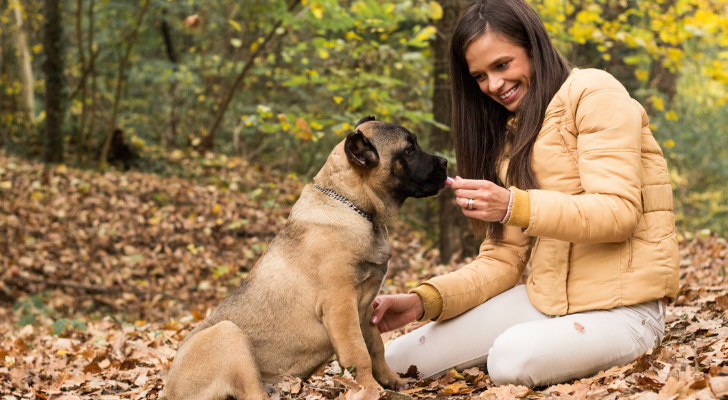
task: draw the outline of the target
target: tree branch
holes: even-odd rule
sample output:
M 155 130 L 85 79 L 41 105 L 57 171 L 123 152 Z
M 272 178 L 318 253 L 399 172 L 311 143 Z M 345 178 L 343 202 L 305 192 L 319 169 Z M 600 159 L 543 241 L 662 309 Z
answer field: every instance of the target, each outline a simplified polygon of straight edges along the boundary
M 253 65 L 255 58 L 257 58 L 274 37 L 277 29 L 282 25 L 283 21 L 279 20 L 272 28 L 266 36 L 264 40 L 249 56 L 242 70 L 237 76 L 224 98 L 218 102 L 219 106 L 211 127 L 207 135 L 203 139 L 199 147 L 204 150 L 213 150 L 216 136 L 216 132 L 220 125 L 224 115 L 231 101 L 233 96 Z M 302 0 L 293 0 L 288 7 L 288 12 L 291 12 Z

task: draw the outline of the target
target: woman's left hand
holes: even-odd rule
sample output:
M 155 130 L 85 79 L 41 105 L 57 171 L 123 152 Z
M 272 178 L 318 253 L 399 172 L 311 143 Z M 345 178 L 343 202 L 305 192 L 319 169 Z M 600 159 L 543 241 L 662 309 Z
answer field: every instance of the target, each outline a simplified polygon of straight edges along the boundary
M 505 217 L 510 199 L 510 191 L 487 180 L 479 180 L 463 179 L 457 176 L 450 186 L 455 190 L 456 202 L 462 209 L 465 216 L 485 221 L 496 222 L 500 221 Z

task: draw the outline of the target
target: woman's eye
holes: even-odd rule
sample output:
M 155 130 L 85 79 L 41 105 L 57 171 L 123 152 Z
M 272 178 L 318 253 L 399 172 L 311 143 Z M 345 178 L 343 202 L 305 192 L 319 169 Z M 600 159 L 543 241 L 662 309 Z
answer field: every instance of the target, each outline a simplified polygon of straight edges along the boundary
M 510 62 L 511 61 L 508 61 L 497 65 L 498 70 L 499 69 L 503 69 L 507 67 Z

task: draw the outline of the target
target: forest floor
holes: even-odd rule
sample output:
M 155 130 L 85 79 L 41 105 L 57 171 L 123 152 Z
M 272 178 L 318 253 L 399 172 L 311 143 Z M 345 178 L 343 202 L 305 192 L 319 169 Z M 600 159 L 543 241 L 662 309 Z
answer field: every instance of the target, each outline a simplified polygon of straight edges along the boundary
M 283 224 L 303 185 L 297 177 L 274 173 L 225 156 L 195 157 L 173 151 L 166 161 L 175 168 L 165 176 L 133 172 L 97 172 L 31 162 L 0 153 L 0 399 L 157 399 L 164 377 L 181 339 L 241 282 Z M 668 308 L 664 343 L 631 363 L 576 381 L 532 390 L 516 386 L 494 387 L 484 367 L 458 372 L 453 370 L 435 379 L 412 379 L 399 393 L 418 399 L 466 398 L 531 399 L 711 399 L 728 397 L 728 245 L 725 239 L 706 233 L 682 238 L 680 246 L 680 295 Z M 421 281 L 463 266 L 469 257 L 441 266 L 438 253 L 426 234 L 397 219 L 389 226 L 393 254 L 389 274 L 381 290 L 386 293 L 405 292 Z M 334 362 L 306 381 L 283 376 L 271 399 L 342 400 L 377 400 L 381 393 L 363 390 Z M 416 327 L 412 325 L 385 335 L 386 341 Z M 398 397 L 390 393 L 381 395 L 391 399 Z

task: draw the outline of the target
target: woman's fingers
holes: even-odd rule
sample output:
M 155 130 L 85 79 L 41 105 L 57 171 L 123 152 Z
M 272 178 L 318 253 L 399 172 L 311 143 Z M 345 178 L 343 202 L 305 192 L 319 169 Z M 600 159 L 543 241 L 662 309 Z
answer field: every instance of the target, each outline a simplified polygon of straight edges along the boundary
M 457 179 L 452 183 L 451 187 L 456 190 L 459 189 L 473 190 L 482 189 L 488 189 L 491 185 L 495 185 L 492 182 L 485 180 Z
M 371 320 L 371 323 L 378 324 L 382 319 L 384 315 L 390 306 L 389 302 L 386 297 L 382 296 L 377 296 L 373 302 L 373 312 Z

